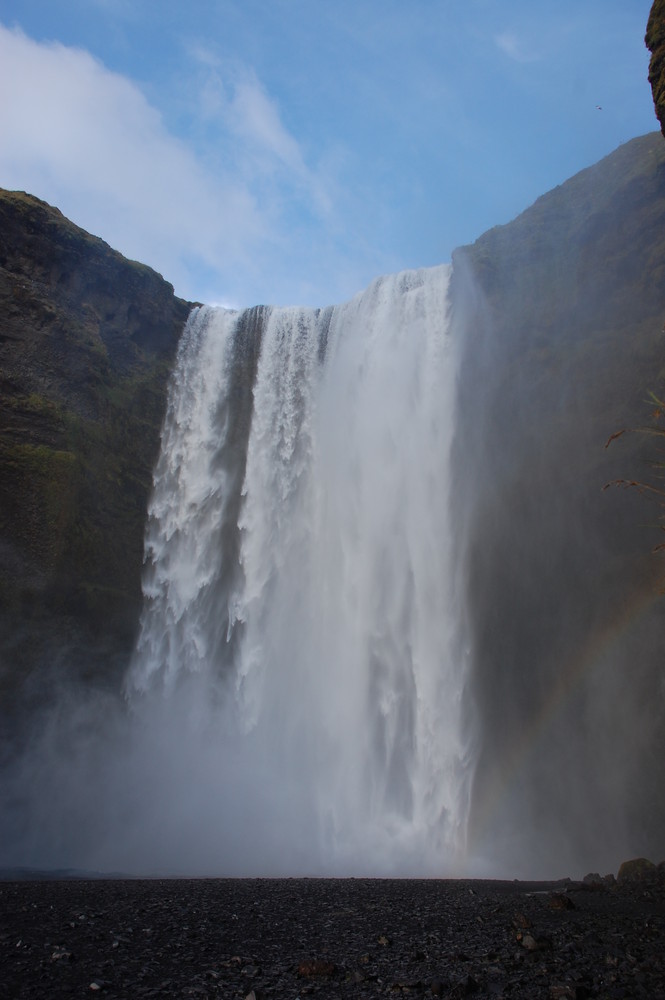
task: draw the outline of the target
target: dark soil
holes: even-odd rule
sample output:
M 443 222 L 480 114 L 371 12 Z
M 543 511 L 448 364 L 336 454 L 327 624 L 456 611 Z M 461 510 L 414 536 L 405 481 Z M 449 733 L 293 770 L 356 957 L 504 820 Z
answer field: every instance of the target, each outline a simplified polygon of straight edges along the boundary
M 0 884 L 0 996 L 10 998 L 49 998 L 103 993 L 109 997 L 292 998 L 309 996 L 355 998 L 410 994 L 416 996 L 519 998 L 665 998 L 665 894 L 661 884 L 604 884 L 425 880 L 305 879 L 266 879 L 6 881 Z

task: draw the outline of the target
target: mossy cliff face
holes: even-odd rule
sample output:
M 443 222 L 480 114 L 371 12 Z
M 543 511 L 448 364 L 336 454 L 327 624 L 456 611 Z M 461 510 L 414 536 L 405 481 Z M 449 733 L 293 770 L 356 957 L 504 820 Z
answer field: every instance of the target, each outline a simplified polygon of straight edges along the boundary
M 145 513 L 165 402 L 166 386 L 177 343 L 190 308 L 156 272 L 123 257 L 64 218 L 60 212 L 26 193 L 0 191 L 0 684 L 12 691 L 39 668 L 41 686 L 45 670 L 57 673 L 64 664 L 92 675 L 112 674 L 131 646 L 140 608 L 140 584 Z
M 645 42 L 652 54 L 649 69 L 649 81 L 651 85 L 656 115 L 661 125 L 661 130 L 665 136 L 665 0 L 655 0 L 648 19 Z

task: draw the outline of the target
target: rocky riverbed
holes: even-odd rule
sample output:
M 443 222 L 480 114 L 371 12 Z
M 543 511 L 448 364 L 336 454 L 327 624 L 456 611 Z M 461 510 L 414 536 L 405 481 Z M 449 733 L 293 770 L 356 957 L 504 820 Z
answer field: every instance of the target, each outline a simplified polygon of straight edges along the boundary
M 0 882 L 0 996 L 4 998 L 52 998 L 66 996 L 235 998 L 257 1000 L 315 997 L 361 998 L 397 995 L 494 998 L 665 998 L 665 891 L 661 878 L 615 881 L 611 878 L 539 883 L 466 880 L 270 879 L 81 879 Z

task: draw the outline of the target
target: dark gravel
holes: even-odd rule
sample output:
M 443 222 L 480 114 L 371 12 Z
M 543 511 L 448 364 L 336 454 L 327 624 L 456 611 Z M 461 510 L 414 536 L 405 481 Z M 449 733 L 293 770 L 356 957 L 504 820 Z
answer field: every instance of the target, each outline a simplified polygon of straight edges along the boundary
M 301 879 L 103 880 L 9 881 L 0 883 L 0 996 L 4 998 L 51 998 L 66 996 L 255 998 L 419 996 L 518 998 L 665 998 L 665 894 L 661 883 L 632 885 L 429 880 Z

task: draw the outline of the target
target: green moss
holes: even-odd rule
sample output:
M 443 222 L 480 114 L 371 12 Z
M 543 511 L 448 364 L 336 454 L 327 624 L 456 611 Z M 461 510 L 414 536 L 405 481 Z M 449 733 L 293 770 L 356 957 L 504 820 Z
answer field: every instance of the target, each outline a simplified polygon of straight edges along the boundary
M 73 452 L 50 448 L 45 445 L 21 444 L 0 442 L 0 466 L 3 470 L 4 490 L 10 490 L 14 500 L 13 527 L 15 534 L 34 555 L 38 555 L 51 569 L 57 563 L 70 525 L 75 515 L 78 486 L 78 462 Z

